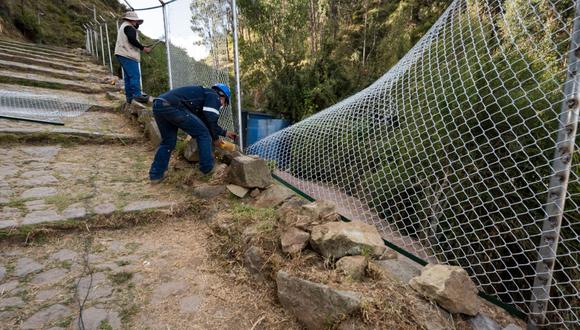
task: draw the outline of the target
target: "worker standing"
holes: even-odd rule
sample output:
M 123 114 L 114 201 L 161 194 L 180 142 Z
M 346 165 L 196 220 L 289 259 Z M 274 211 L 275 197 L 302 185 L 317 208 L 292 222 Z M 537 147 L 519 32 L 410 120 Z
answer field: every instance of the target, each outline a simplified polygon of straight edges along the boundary
M 143 22 L 134 11 L 129 11 L 124 14 L 122 18 L 123 22 L 120 26 L 117 34 L 117 38 L 115 50 L 115 55 L 123 68 L 124 76 L 126 100 L 128 104 L 134 99 L 139 102 L 147 103 L 149 97 L 143 96 L 141 89 L 141 74 L 139 66 L 140 58 L 140 52 L 142 51 L 147 54 L 151 52 L 151 48 L 145 47 L 139 42 L 138 33 L 138 28 Z

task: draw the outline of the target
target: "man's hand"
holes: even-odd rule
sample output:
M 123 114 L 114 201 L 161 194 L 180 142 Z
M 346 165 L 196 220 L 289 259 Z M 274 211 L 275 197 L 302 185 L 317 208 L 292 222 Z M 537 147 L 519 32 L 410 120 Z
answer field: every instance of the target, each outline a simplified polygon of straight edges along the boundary
M 220 146 L 221 148 L 221 143 L 222 143 L 220 139 L 216 139 L 218 140 L 214 140 L 213 143 L 214 146 L 219 148 Z
M 144 47 L 143 50 L 144 53 L 149 54 L 152 50 L 152 48 L 148 47 Z
M 231 131 L 227 131 L 226 133 L 226 137 L 231 139 L 234 140 L 237 138 L 237 134 L 236 133 Z

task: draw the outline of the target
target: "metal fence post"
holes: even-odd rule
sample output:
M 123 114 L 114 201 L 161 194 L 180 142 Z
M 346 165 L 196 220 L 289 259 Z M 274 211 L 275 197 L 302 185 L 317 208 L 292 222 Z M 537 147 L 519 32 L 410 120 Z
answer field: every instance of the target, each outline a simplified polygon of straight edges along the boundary
M 564 88 L 564 99 L 559 117 L 559 128 L 554 157 L 552 164 L 553 170 L 550 180 L 547 201 L 545 209 L 546 217 L 543 222 L 541 240 L 538 250 L 540 258 L 536 266 L 536 275 L 534 280 L 528 329 L 536 329 L 544 324 L 550 298 L 550 294 L 561 226 L 565 205 L 567 189 L 575 143 L 579 110 L 580 110 L 580 1 L 576 1 L 574 22 L 571 37 L 568 59 L 567 78 Z
M 92 24 L 91 25 L 90 31 L 91 37 L 91 48 L 92 46 L 91 52 L 94 58 L 96 58 L 97 57 L 95 45 L 95 35 L 94 30 Z
M 166 4 L 163 3 L 162 8 L 164 25 L 165 41 L 166 50 L 167 62 L 168 76 L 169 88 L 173 90 L 172 74 L 171 67 L 171 60 L 170 43 L 168 21 L 168 17 L 166 9 Z
M 99 33 L 100 37 L 101 49 L 102 58 L 103 66 L 106 66 L 106 58 L 104 50 L 104 42 L 103 37 L 102 24 L 99 24 Z
M 236 104 L 237 110 L 239 145 L 241 151 L 243 151 L 244 145 L 243 141 L 244 141 L 242 125 L 241 106 L 241 87 L 240 80 L 239 63 L 238 42 L 237 19 L 237 11 L 236 0 L 232 0 L 233 31 L 234 51 L 234 66 L 236 86 Z
M 88 46 L 89 47 L 88 51 L 92 56 L 92 52 L 91 35 L 91 30 L 89 25 L 87 24 L 86 26 L 87 30 Z
M 109 59 L 109 64 L 110 72 L 113 73 L 113 69 L 111 51 L 111 46 L 110 42 L 108 29 L 108 25 L 105 20 L 104 26 L 105 24 L 105 32 L 107 40 L 107 47 Z
M 83 23 L 83 27 L 85 30 L 85 47 L 86 51 L 90 53 L 90 47 L 89 34 L 89 30 L 85 23 L 84 25 Z

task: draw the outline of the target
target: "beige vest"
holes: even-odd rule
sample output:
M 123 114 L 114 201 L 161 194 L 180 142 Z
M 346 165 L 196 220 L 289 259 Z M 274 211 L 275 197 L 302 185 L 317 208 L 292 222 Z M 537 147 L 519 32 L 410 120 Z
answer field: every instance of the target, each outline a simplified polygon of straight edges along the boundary
M 128 21 L 124 21 L 119 28 L 117 34 L 117 38 L 115 50 L 115 55 L 118 55 L 135 60 L 140 63 L 140 50 L 136 47 L 129 43 L 127 36 L 124 32 L 124 28 L 131 25 Z M 137 40 L 138 38 L 138 30 L 137 32 Z

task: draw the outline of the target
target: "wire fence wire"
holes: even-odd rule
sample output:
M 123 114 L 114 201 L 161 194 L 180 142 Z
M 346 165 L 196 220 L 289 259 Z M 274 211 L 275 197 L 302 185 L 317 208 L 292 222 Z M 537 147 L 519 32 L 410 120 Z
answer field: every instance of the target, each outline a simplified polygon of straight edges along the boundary
M 224 83 L 231 87 L 229 83 L 229 71 L 232 61 L 228 44 L 230 6 L 228 1 L 222 0 L 213 1 L 193 0 L 178 0 L 167 5 L 168 34 L 166 41 L 170 48 L 171 78 L 173 88 L 191 85 L 198 85 L 210 87 L 217 83 Z M 231 106 L 229 105 L 224 109 L 220 111 L 219 125 L 227 130 L 234 131 L 234 124 Z M 200 60 L 195 60 L 196 53 Z
M 64 124 L 63 119 L 78 116 L 89 109 L 91 105 L 74 100 L 64 100 L 61 98 L 45 95 L 14 91 L 8 91 L 0 90 L 0 117 L 29 120 L 40 121 L 58 124 Z
M 575 7 L 574 1 L 544 0 L 455 0 L 428 32 L 399 63 L 368 88 L 315 115 L 250 146 L 247 152 L 274 161 L 276 174 L 315 198 L 334 200 L 343 216 L 375 224 L 387 239 L 428 261 L 463 266 L 481 290 L 531 316 L 532 307 L 539 299 L 533 292 L 543 224 L 558 130 L 560 107 L 566 96 L 563 92 Z M 579 323 L 579 294 L 580 170 L 580 155 L 576 150 L 572 156 L 572 167 L 561 228 L 546 316 L 542 324 L 560 328 L 576 328 Z M 573 145 L 578 151 L 578 136 Z

